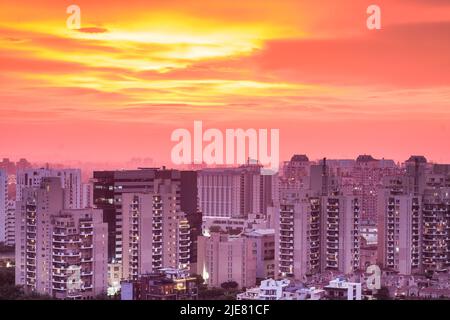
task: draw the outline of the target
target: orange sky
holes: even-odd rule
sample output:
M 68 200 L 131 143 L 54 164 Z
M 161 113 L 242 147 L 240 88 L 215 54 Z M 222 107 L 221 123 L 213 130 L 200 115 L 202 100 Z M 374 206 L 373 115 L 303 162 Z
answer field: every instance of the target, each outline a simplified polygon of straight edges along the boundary
M 403 161 L 411 154 L 423 154 L 435 161 L 450 162 L 450 0 L 323 0 L 319 1 L 259 0 L 230 1 L 226 0 L 52 1 L 1 0 L 0 6 L 0 156 L 15 158 L 24 156 L 36 161 L 84 160 L 88 161 L 125 160 L 135 157 L 150 157 L 168 162 L 171 147 L 170 134 L 176 128 L 192 128 L 193 120 L 202 120 L 205 127 L 226 128 L 279 128 L 282 160 L 294 153 L 307 153 L 312 159 L 324 156 L 353 158 L 362 152 Z M 369 31 L 366 27 L 366 7 L 374 2 L 382 8 L 382 31 Z M 81 7 L 81 30 L 68 30 L 66 9 L 71 3 Z

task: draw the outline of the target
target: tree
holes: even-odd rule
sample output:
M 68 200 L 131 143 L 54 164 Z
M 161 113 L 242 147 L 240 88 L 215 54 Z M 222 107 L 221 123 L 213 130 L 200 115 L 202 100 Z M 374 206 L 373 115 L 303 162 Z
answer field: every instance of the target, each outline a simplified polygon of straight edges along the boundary
M 15 273 L 14 268 L 5 268 L 1 267 L 0 270 L 0 300 L 47 300 L 54 299 L 48 295 L 44 295 L 36 293 L 25 293 L 22 287 L 15 285 Z
M 390 293 L 389 294 L 389 289 L 386 287 L 381 287 L 374 295 L 374 297 L 378 300 L 391 300 Z
M 221 287 L 226 290 L 229 291 L 237 289 L 239 285 L 237 282 L 233 281 L 227 281 L 229 282 L 225 282 L 221 284 Z

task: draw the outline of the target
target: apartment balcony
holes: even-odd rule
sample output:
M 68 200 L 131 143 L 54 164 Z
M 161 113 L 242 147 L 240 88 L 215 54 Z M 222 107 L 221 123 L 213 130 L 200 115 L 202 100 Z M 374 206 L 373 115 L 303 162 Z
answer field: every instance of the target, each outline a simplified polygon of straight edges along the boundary
M 185 261 L 189 261 L 189 260 L 191 256 L 192 255 L 189 254 L 185 255 L 180 255 L 179 259 L 181 262 L 181 260 Z
M 84 277 L 89 276 L 93 276 L 93 271 L 81 271 L 81 276 Z
M 54 271 L 52 274 L 53 278 L 66 278 L 67 276 L 68 275 L 64 272 L 61 272 L 61 270 L 59 271 Z M 53 269 L 55 269 L 54 267 Z
M 294 222 L 284 222 L 280 221 L 280 230 L 285 230 L 287 231 L 291 229 L 291 228 L 294 224 Z
M 93 229 L 93 224 L 81 224 L 80 226 L 80 230 L 88 230 L 88 231 Z
M 182 235 L 188 235 L 189 237 L 190 233 L 190 229 L 186 228 L 182 228 L 180 229 L 179 230 L 179 234 Z
M 327 252 L 328 253 L 333 255 L 334 257 L 334 253 L 335 254 L 339 251 L 339 247 L 333 247 L 327 246 L 326 250 Z
M 27 258 L 26 261 L 27 266 L 30 266 L 35 268 L 36 266 L 36 262 L 35 258 Z
M 91 257 L 87 258 L 81 258 L 81 262 L 84 263 L 91 263 L 93 262 L 93 258 Z
M 29 240 L 34 240 L 35 242 L 36 238 L 35 234 L 33 235 L 32 235 L 27 233 L 26 239 Z
M 287 243 L 280 243 L 280 244 L 279 248 L 282 249 L 292 250 L 293 249 L 293 245 L 291 245 Z
M 82 290 L 86 291 L 91 290 L 93 290 L 93 284 L 87 284 L 87 285 L 85 284 L 82 288 Z
M 335 264 L 331 263 L 327 263 L 326 266 L 327 269 L 336 269 L 338 268 L 337 263 Z
M 179 248 L 179 253 L 181 254 L 190 253 L 190 248 L 188 247 L 186 248 Z
M 56 286 L 61 287 L 61 285 L 65 285 L 67 282 L 67 280 L 65 279 L 53 279 L 52 282 L 54 284 L 56 284 Z
M 67 291 L 67 288 L 60 286 L 62 287 L 58 286 L 53 286 L 52 289 L 56 291 L 60 291 L 62 292 Z
M 279 257 L 280 261 L 285 262 L 293 262 L 294 260 L 292 256 L 288 255 L 280 255 Z
M 35 274 L 36 272 L 35 268 L 31 268 L 27 267 L 26 270 L 27 274 L 29 273 L 31 275 Z
M 279 266 L 280 267 L 285 267 L 289 268 L 293 266 L 292 263 L 285 261 L 280 261 Z
M 52 255 L 54 257 L 61 257 L 59 258 L 68 257 L 66 258 L 75 257 L 81 257 L 81 253 L 77 252 L 72 252 L 64 251 L 62 252 L 53 252 Z
M 286 240 L 288 239 L 284 240 L 280 239 L 280 244 L 288 244 L 293 245 L 294 241 L 292 240 Z
M 90 231 L 86 230 L 84 231 L 80 231 L 80 235 L 83 236 L 93 236 L 93 230 Z
M 85 250 L 93 249 L 93 244 L 90 244 L 86 245 L 81 245 L 80 249 Z
M 52 241 L 52 243 L 56 243 L 61 244 L 69 243 L 69 241 L 65 239 L 61 239 L 53 238 Z

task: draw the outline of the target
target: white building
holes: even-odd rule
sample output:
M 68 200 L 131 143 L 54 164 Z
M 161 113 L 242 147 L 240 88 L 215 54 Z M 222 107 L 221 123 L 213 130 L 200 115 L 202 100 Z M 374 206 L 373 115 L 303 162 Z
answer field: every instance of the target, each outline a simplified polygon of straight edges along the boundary
M 61 169 L 41 168 L 39 169 L 31 169 L 21 170 L 17 172 L 16 191 L 16 199 L 21 199 L 24 188 L 31 187 L 40 187 L 43 178 L 48 177 L 60 177 L 61 185 L 65 190 L 64 207 L 68 209 L 82 209 L 82 198 L 81 191 L 82 193 L 81 169 Z
M 93 182 L 89 182 L 87 183 L 82 183 L 82 188 L 81 193 L 82 191 L 81 200 L 81 207 L 84 208 L 92 208 L 93 206 Z
M 359 269 L 360 260 L 359 227 L 359 201 L 357 197 L 345 196 L 334 196 L 312 197 L 305 195 L 297 199 L 283 201 L 276 215 L 276 250 L 275 254 L 277 261 L 277 274 L 283 276 L 292 276 L 300 281 L 305 276 L 327 271 L 348 274 Z
M 256 246 L 256 278 L 261 279 L 273 278 L 276 276 L 275 271 L 275 229 L 256 229 L 245 233 L 244 236 L 255 240 Z
M 262 281 L 259 287 L 252 288 L 248 289 L 243 293 L 237 295 L 237 300 L 320 300 L 324 295 L 324 290 L 314 288 L 316 287 L 309 288 L 301 286 L 297 286 L 287 279 L 277 280 L 267 279 Z
M 162 268 L 189 269 L 190 265 L 190 230 L 188 222 L 177 201 L 177 185 L 166 179 L 155 179 L 154 184 L 154 193 L 123 193 L 122 198 L 122 273 L 122 279 L 129 280 L 136 280 L 140 274 L 152 273 Z
M 237 236 L 221 233 L 213 233 L 209 236 L 200 236 L 198 239 L 198 253 L 197 274 L 201 274 L 209 287 L 220 287 L 222 283 L 231 282 L 236 282 L 239 288 L 255 286 L 256 280 L 256 244 L 255 240 L 242 236 Z
M 0 170 L 0 242 L 6 242 L 7 224 L 7 204 L 8 200 L 7 185 L 8 177 L 6 171 L 2 170 Z
M 42 294 L 47 294 L 60 299 L 75 299 L 90 298 L 106 292 L 107 286 L 107 225 L 103 222 L 102 211 L 97 209 L 64 209 L 65 192 L 58 177 L 43 178 L 40 187 L 29 187 L 22 190 L 22 195 L 17 203 L 16 218 L 16 285 L 22 285 L 27 292 L 36 292 Z
M 204 169 L 200 171 L 198 175 L 199 205 L 204 216 L 219 217 L 238 217 L 245 218 L 250 214 L 261 214 L 266 215 L 268 206 L 272 203 L 274 184 L 275 182 L 274 175 L 266 175 L 261 172 L 261 166 L 257 165 L 245 165 L 238 168 L 224 168 Z
M 6 215 L 6 222 L 5 241 L 5 245 L 10 246 L 14 246 L 15 244 L 15 214 L 16 202 L 13 200 L 8 200 L 7 202 Z
M 362 287 L 361 283 L 356 283 L 348 282 L 343 279 L 338 278 L 330 281 L 328 285 L 324 287 L 326 298 L 330 300 L 362 300 Z

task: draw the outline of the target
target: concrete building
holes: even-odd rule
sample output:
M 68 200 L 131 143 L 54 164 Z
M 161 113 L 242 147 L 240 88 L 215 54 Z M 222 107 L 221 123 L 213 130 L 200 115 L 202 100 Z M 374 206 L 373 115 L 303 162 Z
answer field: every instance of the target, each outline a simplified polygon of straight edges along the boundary
M 297 285 L 288 279 L 275 280 L 273 279 L 267 279 L 262 281 L 259 287 L 251 288 L 248 289 L 244 292 L 237 295 L 237 300 L 270 300 L 268 301 L 277 300 L 319 300 L 323 298 L 325 291 L 314 287 L 309 288 L 302 285 Z
M 123 280 L 137 280 L 139 275 L 153 273 L 162 268 L 190 269 L 190 230 L 188 222 L 177 201 L 177 186 L 169 180 L 157 179 L 154 183 L 155 190 L 151 193 L 123 193 L 122 198 L 122 215 L 123 219 L 122 230 L 122 245 L 123 251 L 122 262 Z
M 5 242 L 7 237 L 6 235 L 7 231 L 7 217 L 8 197 L 7 183 L 8 179 L 7 172 L 3 170 L 0 170 L 0 242 Z
M 57 177 L 60 179 L 61 187 L 65 189 L 64 198 L 64 207 L 68 209 L 82 209 L 82 198 L 81 191 L 82 193 L 81 169 L 63 169 L 41 168 L 39 169 L 30 169 L 18 170 L 16 181 L 16 199 L 21 199 L 22 197 L 23 190 L 28 187 L 40 187 L 43 178 L 50 177 Z
M 16 212 L 16 285 L 23 285 L 26 291 L 47 294 L 60 299 L 75 299 L 90 298 L 106 292 L 107 284 L 107 225 L 103 223 L 101 210 L 89 209 L 64 209 L 66 199 L 59 176 L 50 178 L 44 177 L 39 187 L 28 187 L 21 190 L 21 197 L 17 203 Z
M 322 227 L 322 271 L 327 271 L 340 272 L 348 274 L 360 269 L 360 239 L 359 232 L 360 210 L 361 201 L 359 197 L 351 196 L 328 196 L 322 198 L 322 212 L 323 216 Z
M 82 191 L 81 198 L 81 207 L 84 208 L 92 208 L 94 207 L 93 200 L 93 183 L 94 182 L 90 181 L 86 183 L 82 183 L 82 187 L 81 193 Z
M 359 197 L 335 196 L 311 197 L 306 194 L 302 198 L 282 202 L 277 217 L 278 223 L 276 231 L 276 266 L 278 276 L 292 276 L 297 279 L 327 271 L 348 274 L 359 269 L 360 265 L 359 220 Z
M 357 283 L 347 282 L 346 280 L 339 278 L 330 281 L 328 285 L 324 286 L 325 294 L 325 298 L 329 300 L 362 300 L 362 287 L 361 283 Z
M 255 229 L 255 230 L 245 233 L 244 236 L 255 240 L 256 246 L 256 275 L 257 279 L 262 279 L 273 278 L 276 276 L 275 271 L 275 229 Z
M 236 282 L 239 288 L 255 286 L 256 281 L 257 259 L 256 240 L 241 236 L 234 236 L 222 233 L 213 233 L 209 236 L 200 236 L 198 242 L 198 258 L 197 273 L 202 275 L 209 287 L 220 287 L 222 283 L 231 282 Z
M 261 173 L 262 166 L 249 164 L 236 168 L 225 168 L 203 169 L 198 174 L 199 206 L 204 216 L 217 217 L 247 218 L 249 214 L 267 214 L 267 207 L 271 205 L 273 196 L 273 186 L 276 182 L 273 175 L 266 175 Z
M 123 196 L 127 194 L 142 194 L 147 193 L 153 196 L 163 179 L 175 187 L 174 201 L 179 210 L 185 213 L 188 224 L 190 228 L 190 264 L 196 264 L 196 246 L 197 236 L 201 234 L 201 227 L 202 215 L 197 206 L 197 177 L 195 172 L 189 171 L 183 171 L 152 168 L 144 168 L 137 170 L 111 171 L 100 171 L 94 172 L 94 184 L 93 197 L 94 207 L 104 209 L 104 220 L 108 225 L 109 246 L 108 251 L 109 261 L 113 263 L 122 261 L 123 253 L 123 224 L 128 222 L 124 221 L 123 212 Z
M 403 275 L 440 273 L 448 271 L 450 260 L 449 248 L 450 242 L 450 175 L 445 165 L 430 165 L 423 156 L 413 156 L 405 162 L 405 174 L 386 178 L 379 196 L 379 219 L 378 226 L 379 238 L 378 261 L 386 270 L 394 271 Z
M 185 270 L 166 268 L 154 273 L 141 275 L 138 279 L 131 281 L 122 281 L 121 300 L 196 300 L 198 297 L 198 291 L 197 278 L 190 276 L 189 271 Z
M 269 225 L 266 217 L 258 214 L 251 214 L 246 218 L 241 218 L 219 217 L 203 217 L 202 228 L 202 234 L 207 235 L 213 232 L 223 232 L 233 234 L 239 234 L 257 229 L 267 229 Z
M 276 219 L 278 222 L 276 226 L 275 250 L 276 264 L 276 274 L 282 276 L 293 275 L 296 279 L 301 279 L 304 275 L 313 274 L 320 272 L 321 252 L 321 207 L 319 198 L 307 198 L 305 197 L 300 200 L 283 203 L 276 215 Z
M 14 246 L 15 244 L 15 214 L 16 204 L 14 200 L 9 200 L 7 201 L 6 214 L 6 219 L 5 240 L 5 245 L 10 246 Z

